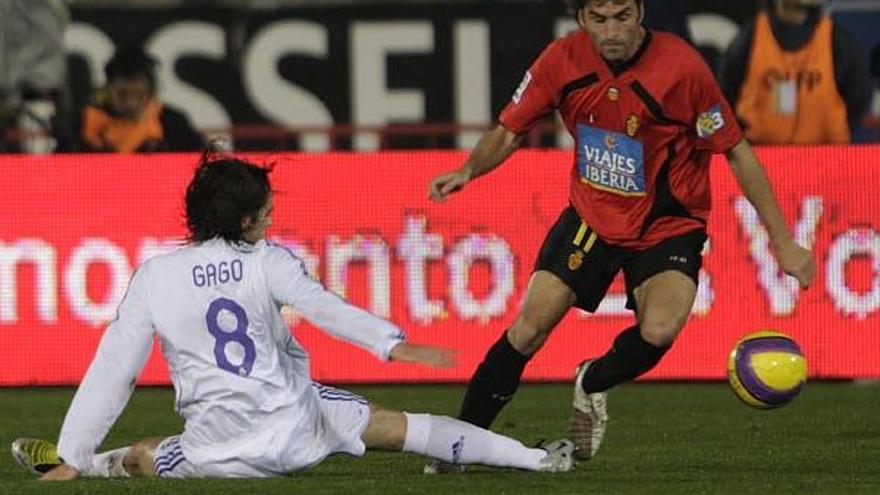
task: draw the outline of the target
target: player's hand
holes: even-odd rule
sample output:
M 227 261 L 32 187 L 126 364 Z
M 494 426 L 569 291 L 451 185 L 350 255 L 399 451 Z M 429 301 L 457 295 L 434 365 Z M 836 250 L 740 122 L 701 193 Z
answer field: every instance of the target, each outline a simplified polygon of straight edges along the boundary
M 67 464 L 61 464 L 42 475 L 39 479 L 41 481 L 68 481 L 76 479 L 79 475 L 79 471 L 75 468 Z
M 777 250 L 776 257 L 781 270 L 785 273 L 797 279 L 802 289 L 809 287 L 812 283 L 815 276 L 816 269 L 816 265 L 811 251 L 799 245 L 795 241 L 790 241 L 781 248 Z
M 461 190 L 470 180 L 472 174 L 470 170 L 465 167 L 460 169 L 442 174 L 434 178 L 429 184 L 429 198 L 436 202 L 443 202 L 451 194 Z
M 438 368 L 449 368 L 455 366 L 455 351 L 450 349 L 435 347 L 435 346 L 412 344 L 406 342 L 402 342 L 393 348 L 390 353 L 391 360 L 416 364 L 420 364 Z

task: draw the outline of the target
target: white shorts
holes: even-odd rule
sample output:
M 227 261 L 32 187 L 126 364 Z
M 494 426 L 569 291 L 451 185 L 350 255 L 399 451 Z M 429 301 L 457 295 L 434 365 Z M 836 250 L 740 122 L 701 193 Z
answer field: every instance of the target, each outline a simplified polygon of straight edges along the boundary
M 313 382 L 308 391 L 316 406 L 306 422 L 285 421 L 285 414 L 280 414 L 267 425 L 262 425 L 252 438 L 243 439 L 242 443 L 255 446 L 225 458 L 216 451 L 211 452 L 211 462 L 192 462 L 186 457 L 189 452 L 191 458 L 204 457 L 188 451 L 186 433 L 165 438 L 157 447 L 153 456 L 157 476 L 171 478 L 232 477 L 265 477 L 287 475 L 314 466 L 331 454 L 343 453 L 355 456 L 363 455 L 365 448 L 361 436 L 369 421 L 370 414 L 368 402 L 363 398 L 350 392 Z

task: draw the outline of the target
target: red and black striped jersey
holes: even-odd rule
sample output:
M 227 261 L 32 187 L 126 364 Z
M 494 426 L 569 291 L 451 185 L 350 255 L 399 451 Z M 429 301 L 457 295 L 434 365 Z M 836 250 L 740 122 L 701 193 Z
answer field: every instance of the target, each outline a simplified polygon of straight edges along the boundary
M 709 160 L 711 153 L 726 152 L 739 143 L 743 135 L 710 70 L 696 51 L 682 40 L 669 34 L 649 30 L 638 52 L 625 64 L 610 65 L 603 59 L 586 32 L 581 30 L 551 43 L 531 66 L 513 97 L 500 116 L 500 123 L 516 134 L 526 133 L 542 116 L 555 109 L 576 142 L 571 173 L 570 201 L 579 214 L 602 239 L 612 244 L 635 248 L 648 248 L 670 237 L 704 227 L 710 210 Z

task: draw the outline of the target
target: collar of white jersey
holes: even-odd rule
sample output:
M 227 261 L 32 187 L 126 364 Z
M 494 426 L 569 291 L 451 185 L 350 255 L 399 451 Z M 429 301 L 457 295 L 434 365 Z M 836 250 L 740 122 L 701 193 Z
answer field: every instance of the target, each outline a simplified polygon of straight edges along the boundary
M 263 248 L 268 245 L 268 241 L 262 239 L 253 244 L 243 240 L 233 241 L 228 241 L 219 237 L 215 237 L 208 242 L 215 243 L 224 243 L 235 251 L 243 253 L 251 253 Z

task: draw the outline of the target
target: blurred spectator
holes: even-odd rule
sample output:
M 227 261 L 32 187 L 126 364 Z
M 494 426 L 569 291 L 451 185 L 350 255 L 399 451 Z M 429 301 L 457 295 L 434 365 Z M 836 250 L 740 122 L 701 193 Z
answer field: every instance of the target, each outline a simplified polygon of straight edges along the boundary
M 874 47 L 871 57 L 871 70 L 875 78 L 880 79 L 880 44 Z
M 852 131 L 858 127 L 869 105 L 870 85 L 867 66 L 859 45 L 821 9 L 823 0 L 771 0 L 755 21 L 744 27 L 731 44 L 723 60 L 719 77 L 722 89 L 735 109 L 749 140 L 754 143 L 843 143 L 850 142 Z
M 643 25 L 647 28 L 669 32 L 678 36 L 693 44 L 687 20 L 684 0 L 644 0 L 645 12 L 645 16 Z
M 199 150 L 204 146 L 201 137 L 192 127 L 184 115 L 160 102 L 156 93 L 155 68 L 156 62 L 138 46 L 118 51 L 105 66 L 107 84 L 95 93 L 90 104 L 83 110 L 80 128 L 80 137 L 85 148 L 94 151 L 125 152 L 175 151 Z
M 0 141 L 0 151 L 50 152 L 54 147 L 53 127 L 66 75 L 66 62 L 62 36 L 69 19 L 69 13 L 63 0 L 1 0 L 0 5 L 0 130 L 13 131 L 14 139 Z
M 871 55 L 871 70 L 872 74 L 875 79 L 877 93 L 874 94 L 872 99 L 873 103 L 872 111 L 874 119 L 873 123 L 874 127 L 873 132 L 876 132 L 880 131 L 880 109 L 880 44 L 877 44 L 874 48 Z M 872 140 L 876 141 L 880 141 L 880 135 Z

